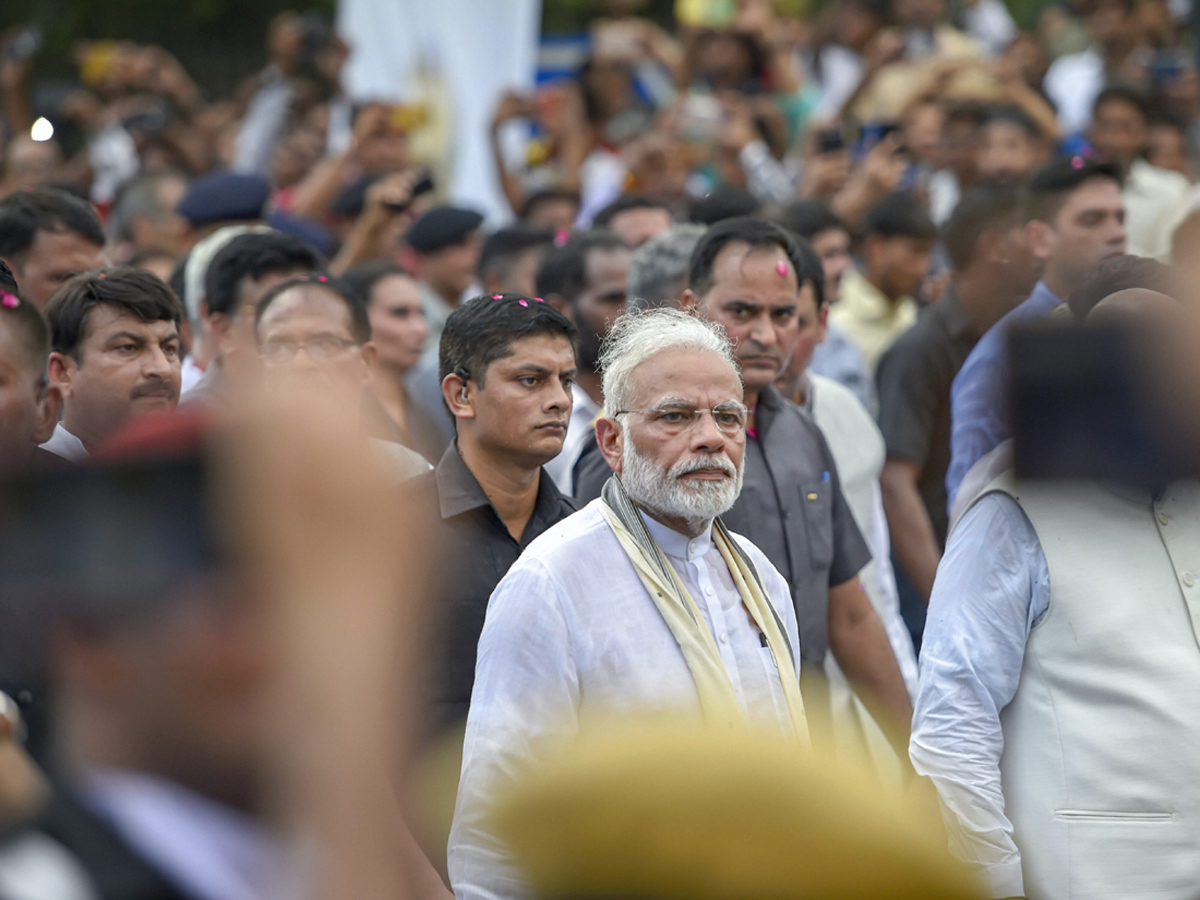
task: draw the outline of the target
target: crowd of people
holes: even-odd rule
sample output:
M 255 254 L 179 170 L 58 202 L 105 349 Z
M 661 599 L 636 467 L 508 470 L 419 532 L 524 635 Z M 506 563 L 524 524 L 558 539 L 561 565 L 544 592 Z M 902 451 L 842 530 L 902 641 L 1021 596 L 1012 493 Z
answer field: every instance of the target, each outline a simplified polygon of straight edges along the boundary
M 1195 898 L 1200 890 L 1200 374 L 1195 370 L 1200 263 L 1200 76 L 1185 11 L 1166 0 L 1080 0 L 1048 7 L 1023 31 L 1000 0 L 829 0 L 813 9 L 762 0 L 678 3 L 670 31 L 639 15 L 638 0 L 605 0 L 575 74 L 501 97 L 491 129 L 495 176 L 513 215 L 502 223 L 442 191 L 455 140 L 443 109 L 350 100 L 339 83 L 350 48 L 314 13 L 283 13 L 270 24 L 264 69 L 229 98 L 210 97 L 166 50 L 113 40 L 77 46 L 78 85 L 41 110 L 28 30 L 0 38 L 0 900 L 320 897 L 782 897 Z

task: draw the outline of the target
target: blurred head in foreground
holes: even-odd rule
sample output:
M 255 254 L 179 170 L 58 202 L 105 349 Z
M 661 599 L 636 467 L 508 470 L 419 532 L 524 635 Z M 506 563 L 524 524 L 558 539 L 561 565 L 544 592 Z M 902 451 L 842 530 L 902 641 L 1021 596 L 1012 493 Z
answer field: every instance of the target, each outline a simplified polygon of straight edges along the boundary
M 257 303 L 255 329 L 267 387 L 289 384 L 311 390 L 332 391 L 356 409 L 366 384 L 369 363 L 374 353 L 369 319 L 364 305 L 358 297 L 338 280 L 324 274 L 291 279 L 268 290 Z
M 804 754 L 794 746 L 747 734 L 718 735 L 685 725 L 648 727 L 642 725 L 588 730 L 564 759 L 540 768 L 501 797 L 493 812 L 496 831 L 509 846 L 538 900 L 629 898 L 697 900 L 867 900 L 871 898 L 920 898 L 924 900 L 961 900 L 982 896 L 967 874 L 948 857 L 935 811 L 926 816 L 906 807 L 863 770 Z

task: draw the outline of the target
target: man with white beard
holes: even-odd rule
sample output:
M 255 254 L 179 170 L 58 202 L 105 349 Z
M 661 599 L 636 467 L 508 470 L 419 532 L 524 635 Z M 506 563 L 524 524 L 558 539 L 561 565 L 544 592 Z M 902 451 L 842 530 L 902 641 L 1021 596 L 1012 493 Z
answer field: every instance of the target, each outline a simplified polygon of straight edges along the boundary
M 732 506 L 740 491 L 748 412 L 729 341 L 719 328 L 678 310 L 660 309 L 619 319 L 607 338 L 601 360 L 607 416 L 596 423 L 597 442 L 614 473 L 598 499 L 537 538 L 494 590 L 479 645 L 476 675 L 465 737 L 462 774 L 449 846 L 449 875 L 458 900 L 529 896 L 486 820 L 492 800 L 519 775 L 569 746 L 585 722 L 604 716 L 671 712 L 697 717 L 714 730 L 752 727 L 807 744 L 808 731 L 798 683 L 799 633 L 787 583 L 757 547 L 726 529 L 718 517 Z

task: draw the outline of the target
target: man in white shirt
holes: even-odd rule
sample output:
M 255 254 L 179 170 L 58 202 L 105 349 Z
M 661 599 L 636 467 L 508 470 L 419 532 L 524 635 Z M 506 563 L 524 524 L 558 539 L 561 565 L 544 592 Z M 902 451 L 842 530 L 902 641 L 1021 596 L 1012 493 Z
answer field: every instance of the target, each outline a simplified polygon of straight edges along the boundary
M 49 379 L 60 388 L 63 398 L 63 418 L 42 448 L 75 463 L 87 457 L 99 444 L 132 417 L 149 412 L 173 411 L 178 403 L 181 379 L 181 357 L 179 327 L 184 310 L 166 284 L 146 271 L 134 269 L 106 269 L 77 276 L 55 294 L 45 311 L 52 330 L 52 349 L 48 365 Z
M 992 897 L 1086 897 L 1098 900 L 1150 896 L 1172 900 L 1194 898 L 1200 878 L 1200 792 L 1200 757 L 1194 752 L 1200 737 L 1200 650 L 1197 646 L 1200 590 L 1200 484 L 1181 480 L 1156 493 L 1085 481 L 1019 481 L 1010 472 L 991 481 L 954 525 L 934 583 L 921 657 L 921 685 L 913 722 L 910 755 L 917 772 L 932 779 L 939 793 L 954 855 L 978 866 Z M 1160 293 L 1129 290 L 1112 295 L 1094 309 L 1097 316 L 1132 297 L 1136 319 L 1146 321 L 1165 300 Z
M 606 230 L 575 234 L 565 244 L 550 251 L 539 269 L 536 282 L 539 294 L 576 325 L 578 374 L 572 389 L 573 407 L 562 452 L 544 467 L 560 491 L 569 496 L 574 494 L 573 470 L 593 430 L 593 423 L 602 406 L 601 381 L 598 365 L 601 341 L 608 330 L 628 307 L 628 282 L 632 252 L 620 238 Z
M 1126 211 L 1127 252 L 1133 255 L 1151 257 L 1164 260 L 1169 256 L 1172 233 L 1185 216 L 1194 201 L 1189 180 L 1181 174 L 1150 164 L 1145 157 L 1149 136 L 1149 97 L 1136 89 L 1120 86 L 1113 86 L 1102 90 L 1095 101 L 1089 138 L 1094 148 L 1104 156 L 1119 163 L 1125 175 L 1122 194 Z
M 609 414 L 597 423 L 598 444 L 615 473 L 601 497 L 533 542 L 493 593 L 482 636 L 464 747 L 463 769 L 449 850 L 449 875 L 458 900 L 523 896 L 527 892 L 486 820 L 491 801 L 513 778 L 569 746 L 585 723 L 599 715 L 673 711 L 719 729 L 753 726 L 807 743 L 807 728 L 798 684 L 798 633 L 787 584 L 760 551 L 744 539 L 730 534 L 716 517 L 731 507 L 740 489 L 747 411 L 728 339 L 714 327 L 678 311 L 663 309 L 621 319 L 610 333 L 603 358 L 604 394 Z

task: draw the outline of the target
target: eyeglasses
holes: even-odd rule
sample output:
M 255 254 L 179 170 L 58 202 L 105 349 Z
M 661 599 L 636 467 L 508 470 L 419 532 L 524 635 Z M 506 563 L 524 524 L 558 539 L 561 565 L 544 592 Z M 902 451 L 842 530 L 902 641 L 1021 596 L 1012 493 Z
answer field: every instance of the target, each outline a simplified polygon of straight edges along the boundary
M 615 411 L 612 415 L 617 416 L 629 413 L 643 413 L 653 425 L 668 435 L 675 435 L 692 429 L 700 420 L 705 412 L 711 415 L 714 423 L 721 432 L 727 434 L 736 434 L 745 430 L 748 421 L 749 409 L 741 403 L 730 402 L 719 404 L 711 409 L 686 405 L 669 405 L 646 409 L 627 409 Z
M 341 355 L 358 345 L 355 341 L 330 335 L 322 335 L 303 343 L 282 340 L 265 343 L 260 349 L 260 356 L 267 365 L 282 365 L 291 362 L 302 348 L 311 357 L 318 360 L 331 359 Z

